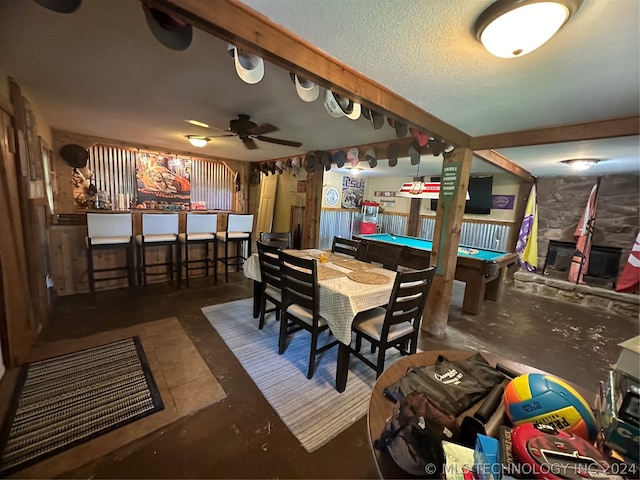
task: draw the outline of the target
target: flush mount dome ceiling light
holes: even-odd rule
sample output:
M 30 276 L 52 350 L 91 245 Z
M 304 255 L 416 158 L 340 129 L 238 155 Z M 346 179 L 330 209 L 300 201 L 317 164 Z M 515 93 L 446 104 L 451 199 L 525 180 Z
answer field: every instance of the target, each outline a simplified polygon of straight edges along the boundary
M 561 161 L 569 166 L 573 169 L 578 170 L 586 170 L 598 163 L 600 161 L 597 159 L 586 158 L 584 159 L 572 159 Z
M 186 137 L 187 139 L 193 146 L 201 148 L 207 145 L 208 141 L 210 140 L 208 137 L 196 135 L 187 135 Z
M 503 58 L 513 58 L 525 55 L 537 49 L 549 40 L 569 19 L 580 7 L 583 0 L 498 0 L 487 8 L 478 18 L 474 26 L 476 37 L 492 55 Z

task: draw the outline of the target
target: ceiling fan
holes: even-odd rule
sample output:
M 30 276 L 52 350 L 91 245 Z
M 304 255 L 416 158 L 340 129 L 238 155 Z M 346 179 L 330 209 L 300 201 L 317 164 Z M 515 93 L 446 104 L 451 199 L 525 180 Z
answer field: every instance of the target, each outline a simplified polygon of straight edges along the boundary
M 238 114 L 238 118 L 230 120 L 228 130 L 223 130 L 231 133 L 217 136 L 224 137 L 236 136 L 240 138 L 247 149 L 253 150 L 259 148 L 254 139 L 266 142 L 281 145 L 299 148 L 303 143 L 287 140 L 264 136 L 266 134 L 277 131 L 278 128 L 270 124 L 264 124 L 258 125 L 254 122 L 250 120 L 250 116 L 245 114 Z

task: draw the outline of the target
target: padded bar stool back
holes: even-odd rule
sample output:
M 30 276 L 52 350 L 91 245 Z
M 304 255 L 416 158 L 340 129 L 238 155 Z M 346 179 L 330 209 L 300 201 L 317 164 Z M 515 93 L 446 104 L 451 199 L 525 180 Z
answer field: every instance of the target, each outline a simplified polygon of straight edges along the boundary
M 138 252 L 138 282 L 147 285 L 147 276 L 162 275 L 168 275 L 170 281 L 173 281 L 173 276 L 176 265 L 174 261 L 174 246 L 177 246 L 178 235 L 179 213 L 161 213 L 163 214 L 142 213 L 142 233 L 135 236 Z M 147 263 L 146 258 L 146 249 L 149 247 L 157 247 L 162 246 L 167 248 L 164 262 Z M 147 269 L 160 266 L 165 266 L 165 272 L 159 272 L 157 271 L 151 272 Z M 177 266 L 181 263 L 180 256 L 180 249 L 177 247 L 177 253 L 178 259 Z M 180 285 L 181 279 L 180 270 L 178 267 L 178 285 Z
M 87 213 L 87 251 L 89 286 L 91 292 L 95 291 L 95 282 L 127 278 L 129 287 L 135 285 L 132 233 L 132 219 L 130 213 L 113 214 L 109 213 Z M 93 252 L 98 249 L 119 249 L 125 249 L 126 255 L 126 266 L 96 269 L 94 265 Z M 96 278 L 95 273 L 116 272 L 121 272 L 126 271 L 126 275 L 119 275 Z
M 185 270 L 186 285 L 189 287 L 190 272 L 196 270 L 205 270 L 206 276 L 209 276 L 209 267 L 213 265 L 214 273 L 214 283 L 217 283 L 217 256 L 215 244 L 213 250 L 214 257 L 213 260 L 209 258 L 209 245 L 214 244 L 217 230 L 217 214 L 197 213 L 186 213 L 186 222 L 185 233 L 180 233 L 178 237 L 181 246 L 184 245 L 184 260 L 182 264 Z M 189 252 L 189 246 L 195 244 L 199 244 L 204 246 L 204 255 L 200 258 L 190 259 Z
M 225 232 L 221 232 L 216 235 L 216 250 L 219 241 L 224 242 L 224 256 L 217 259 L 225 264 L 225 282 L 228 282 L 228 269 L 229 265 L 236 265 L 236 271 L 239 271 L 239 266 L 243 263 L 244 259 L 251 255 L 251 244 L 253 228 L 253 220 L 254 216 L 250 214 L 229 214 L 227 218 L 227 227 Z M 229 256 L 229 243 L 235 243 L 235 255 Z M 247 257 L 243 257 L 242 252 L 245 243 L 247 247 Z

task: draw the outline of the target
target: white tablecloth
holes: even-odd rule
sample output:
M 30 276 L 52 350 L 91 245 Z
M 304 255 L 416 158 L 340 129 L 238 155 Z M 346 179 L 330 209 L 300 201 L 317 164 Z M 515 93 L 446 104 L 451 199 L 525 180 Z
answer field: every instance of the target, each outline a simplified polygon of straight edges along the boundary
M 351 344 L 351 326 L 356 313 L 387 304 L 390 297 L 396 273 L 379 267 L 375 267 L 367 271 L 379 273 L 389 277 L 389 282 L 383 285 L 366 284 L 353 281 L 346 276 L 324 280 L 318 280 L 320 295 L 319 301 L 320 313 L 326 320 L 335 338 L 346 345 Z M 261 281 L 259 259 L 256 252 L 244 262 L 243 270 L 246 277 L 256 281 Z M 331 263 L 325 263 L 332 268 L 349 274 L 350 270 Z M 321 250 L 305 250 L 311 254 L 327 253 Z

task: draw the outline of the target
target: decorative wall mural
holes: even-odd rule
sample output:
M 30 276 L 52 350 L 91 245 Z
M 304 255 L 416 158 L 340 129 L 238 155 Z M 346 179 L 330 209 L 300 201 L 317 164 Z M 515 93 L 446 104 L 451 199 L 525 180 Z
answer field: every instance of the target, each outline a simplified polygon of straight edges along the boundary
M 137 155 L 136 166 L 137 192 L 137 201 L 136 208 L 144 208 L 174 210 L 188 210 L 190 205 L 190 194 L 191 160 L 174 157 L 143 153 Z

